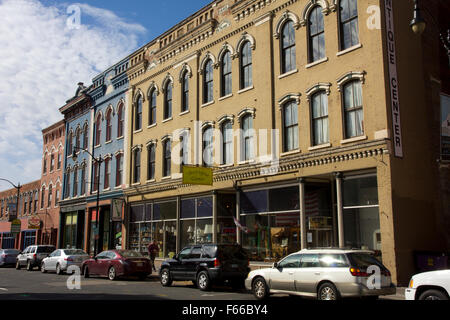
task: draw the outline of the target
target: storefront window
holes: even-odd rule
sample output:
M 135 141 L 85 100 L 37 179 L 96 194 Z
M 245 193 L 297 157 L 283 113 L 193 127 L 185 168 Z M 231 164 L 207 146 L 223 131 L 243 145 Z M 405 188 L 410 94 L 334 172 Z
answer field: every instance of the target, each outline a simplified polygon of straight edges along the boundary
M 3 233 L 2 240 L 2 249 L 11 249 L 15 248 L 15 235 L 11 233 Z
M 381 238 L 378 199 L 377 182 L 376 175 L 368 177 L 349 177 L 343 180 L 344 212 L 344 237 L 345 245 L 350 247 L 357 248 L 374 250 L 381 255 Z
M 219 216 L 218 220 L 217 233 L 217 239 L 219 244 L 232 244 L 236 243 L 236 226 L 232 218 L 220 218 Z
M 262 213 L 268 211 L 268 194 L 267 190 L 260 190 L 262 191 L 245 192 L 241 193 L 241 213 Z
M 78 215 L 75 213 L 69 214 L 71 213 L 65 215 L 64 235 L 63 248 L 72 248 L 72 247 L 76 248 L 77 232 L 77 221 Z
M 333 232 L 333 216 L 331 204 L 331 190 L 329 185 L 307 185 L 305 192 L 305 198 L 306 224 L 307 232 L 306 237 L 307 247 L 330 247 L 334 245 Z
M 188 245 L 195 244 L 212 243 L 213 233 L 213 229 L 212 218 L 204 218 L 207 217 L 212 217 L 213 213 L 212 202 L 212 197 L 202 197 L 204 198 L 187 199 L 181 200 L 181 210 L 180 214 L 181 218 L 180 224 L 181 230 L 181 247 Z

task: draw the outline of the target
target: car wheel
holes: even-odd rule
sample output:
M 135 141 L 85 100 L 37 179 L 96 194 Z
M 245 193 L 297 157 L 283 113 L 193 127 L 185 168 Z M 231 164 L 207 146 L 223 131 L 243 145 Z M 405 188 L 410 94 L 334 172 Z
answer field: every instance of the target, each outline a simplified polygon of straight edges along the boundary
M 16 261 L 16 267 L 15 265 L 16 270 L 20 270 L 21 268 L 21 266 L 19 260 Z
M 63 272 L 59 263 L 56 265 L 56 274 L 58 275 L 62 275 L 63 273 Z
M 28 259 L 27 264 L 26 270 L 28 271 L 32 271 L 33 269 L 31 262 L 31 260 L 30 262 Z
M 84 273 L 84 278 L 89 278 L 89 276 L 90 276 L 88 267 L 85 267 L 84 270 L 83 275 Z
M 198 274 L 197 279 L 197 284 L 198 288 L 202 291 L 207 291 L 210 289 L 211 283 L 208 273 L 206 271 L 202 271 Z
M 47 270 L 45 268 L 45 263 L 42 263 L 41 266 L 41 272 L 43 273 L 47 273 Z
M 335 286 L 331 283 L 328 282 L 321 285 L 318 290 L 317 297 L 318 300 L 338 300 L 339 298 L 339 293 Z
M 166 268 L 161 271 L 160 281 L 163 287 L 164 286 L 170 286 L 172 283 L 172 279 L 170 275 L 169 269 Z
M 114 267 L 113 266 L 109 268 L 108 273 L 108 278 L 112 281 L 117 279 L 116 271 Z
M 269 289 L 265 281 L 262 277 L 259 277 L 255 279 L 252 284 L 252 290 L 254 295 L 257 300 L 263 300 L 267 298 L 269 294 Z
M 427 290 L 424 292 L 419 296 L 419 300 L 448 300 L 448 297 L 442 292 L 438 290 L 432 289 L 428 290 Z

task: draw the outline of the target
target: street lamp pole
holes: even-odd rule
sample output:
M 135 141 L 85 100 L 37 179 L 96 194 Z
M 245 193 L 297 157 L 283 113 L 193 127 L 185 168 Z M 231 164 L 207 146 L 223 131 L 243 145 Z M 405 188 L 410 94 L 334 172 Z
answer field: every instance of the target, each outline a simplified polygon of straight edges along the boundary
M 19 182 L 17 186 L 15 185 L 10 181 L 6 179 L 2 178 L 0 178 L 0 180 L 5 181 L 9 183 L 16 189 L 17 189 L 17 193 L 16 208 L 16 217 L 18 216 L 19 204 L 20 190 L 22 187 Z M 10 214 L 9 216 L 9 220 L 12 221 L 10 217 L 12 216 Z
M 73 147 L 72 158 L 75 162 L 77 158 L 77 154 L 75 149 L 84 151 L 88 153 L 96 164 L 97 164 L 97 172 L 96 183 L 97 187 L 96 208 L 96 233 L 97 233 L 94 237 L 94 258 L 97 254 L 98 241 L 99 233 L 99 222 L 98 224 L 99 218 L 99 205 L 100 183 L 100 172 L 101 164 L 103 161 L 100 155 L 99 155 L 98 159 L 93 156 L 88 150 L 84 149 L 75 146 Z

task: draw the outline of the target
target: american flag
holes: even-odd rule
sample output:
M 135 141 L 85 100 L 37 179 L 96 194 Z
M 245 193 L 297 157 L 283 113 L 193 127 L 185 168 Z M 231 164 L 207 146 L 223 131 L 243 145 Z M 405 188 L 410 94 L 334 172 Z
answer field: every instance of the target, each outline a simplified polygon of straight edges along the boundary
M 305 195 L 305 212 L 307 216 L 315 216 L 319 215 L 319 199 L 318 192 L 314 191 L 310 192 L 306 192 Z
M 241 224 L 237 219 L 236 217 L 233 217 L 235 225 L 240 229 L 246 233 L 250 232 L 248 231 L 250 230 L 246 227 L 241 225 Z

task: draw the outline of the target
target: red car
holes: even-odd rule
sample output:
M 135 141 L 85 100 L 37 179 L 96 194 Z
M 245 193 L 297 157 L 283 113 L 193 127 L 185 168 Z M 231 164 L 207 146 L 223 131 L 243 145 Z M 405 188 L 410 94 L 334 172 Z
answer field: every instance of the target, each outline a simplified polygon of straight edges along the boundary
M 114 280 L 119 277 L 134 276 L 138 276 L 140 280 L 143 280 L 152 273 L 152 269 L 151 260 L 134 251 L 128 250 L 109 250 L 102 252 L 95 257 L 84 261 L 82 265 L 82 273 L 86 279 L 87 278 L 92 275 L 101 276 L 107 276 L 110 280 Z

